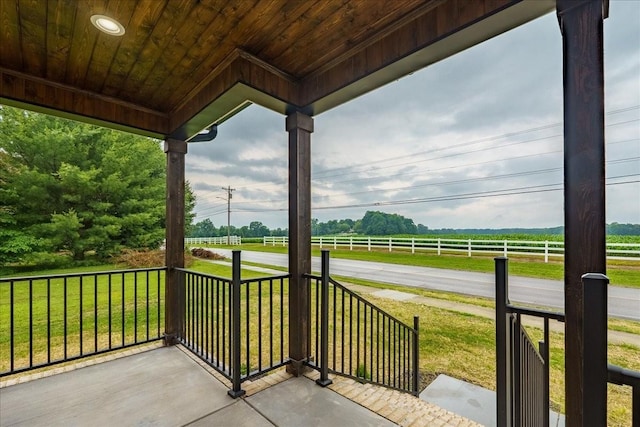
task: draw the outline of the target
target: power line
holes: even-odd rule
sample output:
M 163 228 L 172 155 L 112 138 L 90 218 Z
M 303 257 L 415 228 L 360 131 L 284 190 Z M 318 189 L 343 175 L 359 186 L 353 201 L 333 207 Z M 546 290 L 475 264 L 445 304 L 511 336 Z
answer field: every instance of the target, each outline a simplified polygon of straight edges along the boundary
M 497 190 L 492 190 L 443 196 L 439 196 L 426 198 L 412 199 L 378 202 L 371 202 L 356 204 L 325 206 L 313 206 L 311 210 L 326 210 L 383 206 L 391 206 L 426 203 L 444 201 L 451 201 L 482 198 L 508 196 L 559 191 L 563 190 L 563 184 L 560 183 L 519 187 Z M 263 212 L 286 211 L 287 208 L 259 208 L 255 209 L 243 209 L 239 212 Z M 609 182 L 604 185 L 611 186 L 640 183 L 640 179 L 617 182 Z M 607 177 L 608 180 L 635 177 L 640 176 L 639 174 L 624 175 L 611 177 Z
M 418 155 L 427 154 L 440 151 L 488 142 L 539 131 L 551 129 L 562 126 L 563 122 L 549 124 L 540 126 L 512 132 L 491 136 L 469 141 L 462 142 L 457 144 L 412 153 L 404 155 L 374 161 L 370 161 L 365 164 L 359 164 L 321 170 L 314 173 L 317 175 L 322 175 L 326 173 L 340 170 L 357 168 L 362 167 L 368 167 L 372 164 L 380 163 L 407 158 L 412 158 Z M 640 109 L 640 105 L 613 110 L 606 113 L 608 115 L 612 115 L 637 109 Z M 628 121 L 620 122 L 612 124 L 607 124 L 606 127 L 610 127 L 637 121 L 640 119 L 635 119 Z

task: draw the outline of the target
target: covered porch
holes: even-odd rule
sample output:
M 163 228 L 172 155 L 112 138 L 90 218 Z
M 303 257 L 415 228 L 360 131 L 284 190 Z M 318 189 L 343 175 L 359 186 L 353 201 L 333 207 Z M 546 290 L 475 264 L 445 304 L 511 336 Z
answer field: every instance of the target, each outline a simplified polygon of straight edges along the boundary
M 565 321 L 567 426 L 579 426 L 606 417 L 606 351 L 596 359 L 600 375 L 596 379 L 584 364 L 587 349 L 583 340 L 586 311 L 581 277 L 587 273 L 606 274 L 604 156 L 603 24 L 609 5 L 607 0 L 458 1 L 445 0 L 385 2 L 385 8 L 373 8 L 366 2 L 233 2 L 181 2 L 173 1 L 105 3 L 91 1 L 74 4 L 52 1 L 27 4 L 17 1 L 2 2 L 3 21 L 9 23 L 1 36 L 0 100 L 4 103 L 162 139 L 167 157 L 166 267 L 138 273 L 157 277 L 155 316 L 148 310 L 151 293 L 147 285 L 146 329 L 134 322 L 133 341 L 125 340 L 125 280 L 122 272 L 122 330 L 116 345 L 102 346 L 95 337 L 94 350 L 84 351 L 80 320 L 80 355 L 68 355 L 65 339 L 63 361 L 157 340 L 170 347 L 184 345 L 212 365 L 221 362 L 230 382 L 230 396 L 237 397 L 248 391 L 240 385 L 252 377 L 252 362 L 244 364 L 240 330 L 250 328 L 249 306 L 241 319 L 241 286 L 248 302 L 251 288 L 235 274 L 231 282 L 195 274 L 184 269 L 184 173 L 189 143 L 215 139 L 217 127 L 252 102 L 282 114 L 289 139 L 289 268 L 279 285 L 263 285 L 281 291 L 279 343 L 280 355 L 261 365 L 263 350 L 259 350 L 257 375 L 286 366 L 287 373 L 302 378 L 311 365 L 319 371 L 318 384 L 329 386 L 327 346 L 327 310 L 312 309 L 327 306 L 329 292 L 345 294 L 325 271 L 320 277 L 311 275 L 311 136 L 314 130 L 314 117 L 371 90 L 554 10 L 558 16 L 564 49 L 565 227 Z M 417 325 L 397 324 L 366 302 L 355 297 L 358 316 L 362 307 L 364 325 L 382 318 L 382 340 L 375 341 L 382 350 L 382 383 L 415 393 Z M 97 32 L 89 20 L 94 15 L 109 15 L 128 27 L 121 39 Z M 223 288 L 218 318 L 223 325 L 220 338 L 211 336 L 208 300 Z M 222 416 L 226 406 L 219 404 L 220 411 L 201 412 L 182 422 L 189 423 L 208 417 Z M 360 329 L 344 333 L 360 355 Z M 498 403 L 498 419 L 506 420 L 512 410 L 506 400 Z M 379 370 L 379 360 L 364 352 L 369 369 Z M 404 350 L 403 368 L 396 371 L 395 355 Z M 359 359 L 346 375 L 358 378 Z M 170 348 L 153 352 L 184 357 Z M 597 406 L 586 384 L 597 388 Z M 19 369 L 28 370 L 35 366 L 32 360 Z M 290 405 L 291 414 L 299 414 L 302 409 Z M 137 319 L 139 305 L 135 299 L 133 316 Z M 364 326 L 362 339 L 374 330 Z M 93 289 L 103 286 L 96 275 Z M 13 357 L 9 374 L 15 371 Z M 171 393 L 165 402 L 172 406 Z M 98 329 L 98 320 L 89 326 Z M 79 279 L 80 296 L 84 285 Z

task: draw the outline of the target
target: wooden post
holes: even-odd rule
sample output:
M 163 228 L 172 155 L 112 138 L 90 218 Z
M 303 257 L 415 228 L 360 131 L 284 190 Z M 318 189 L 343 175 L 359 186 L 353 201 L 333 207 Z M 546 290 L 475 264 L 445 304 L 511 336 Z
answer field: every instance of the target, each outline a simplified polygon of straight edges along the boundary
M 608 336 L 608 289 L 609 280 L 606 275 L 595 273 L 588 273 L 582 276 L 584 299 L 584 312 L 589 314 L 584 319 L 581 340 L 584 346 L 583 375 L 584 388 L 587 392 L 583 396 L 583 414 L 584 420 L 588 420 L 588 425 L 607 425 L 607 404 L 608 360 L 607 356 Z
M 311 272 L 311 134 L 313 130 L 313 118 L 298 112 L 286 116 L 286 129 L 289 135 L 289 271 L 291 276 L 289 283 L 289 356 L 292 362 L 287 368 L 289 372 L 297 376 L 304 372 L 304 363 L 308 358 L 309 294 L 307 280 L 303 275 Z
M 587 272 L 606 273 L 605 175 L 604 132 L 603 21 L 608 7 L 608 0 L 557 0 L 557 12 L 563 40 L 564 139 L 565 285 L 565 371 L 566 419 L 568 427 L 588 425 L 592 420 L 583 419 L 584 410 L 582 406 L 584 390 L 583 365 L 585 350 L 580 339 L 585 313 L 583 309 L 583 290 L 580 277 Z
M 184 276 L 174 269 L 184 267 L 184 230 L 185 212 L 184 208 L 185 196 L 184 192 L 185 186 L 185 156 L 187 152 L 187 142 L 168 138 L 163 145 L 167 157 L 166 178 L 166 239 L 165 260 L 167 269 L 165 287 L 165 345 L 172 345 L 176 344 L 181 333 L 184 322 L 185 295 Z

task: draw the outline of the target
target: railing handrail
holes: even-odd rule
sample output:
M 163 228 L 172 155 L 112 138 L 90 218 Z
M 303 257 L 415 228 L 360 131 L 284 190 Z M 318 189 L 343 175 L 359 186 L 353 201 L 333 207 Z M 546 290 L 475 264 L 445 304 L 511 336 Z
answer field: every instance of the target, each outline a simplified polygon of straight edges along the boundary
M 106 270 L 94 272 L 70 273 L 64 273 L 52 275 L 22 276 L 16 276 L 1 278 L 0 276 L 0 283 L 6 282 L 29 281 L 65 278 L 86 276 L 101 275 L 116 274 L 140 272 L 159 271 L 167 270 L 166 265 L 161 267 L 138 268 L 132 269 Z
M 524 315 L 555 320 L 561 322 L 565 322 L 565 317 L 564 313 L 532 308 L 522 307 L 507 304 L 506 307 L 507 312 Z
M 377 306 L 356 293 L 352 291 L 331 277 L 329 277 L 329 282 L 342 290 L 347 294 L 353 297 L 358 300 L 366 306 L 374 308 L 382 314 L 387 317 L 405 327 L 410 330 L 415 331 L 413 327 L 408 325 L 394 316 Z M 316 275 L 312 274 L 304 274 L 303 276 L 307 278 L 321 280 L 321 276 Z
M 384 310 L 368 301 L 361 296 L 341 284 L 330 277 L 329 279 L 330 283 L 344 291 L 349 295 L 360 301 L 361 303 L 374 309 L 395 322 L 409 330 L 416 332 L 416 330 L 411 326 L 398 319 Z
M 616 365 L 608 364 L 608 382 L 613 384 L 622 385 L 626 385 L 634 387 L 640 387 L 640 372 L 624 368 Z
M 220 280 L 230 282 L 233 280 L 231 277 L 227 277 L 217 276 L 213 274 L 205 273 L 196 270 L 192 270 L 188 268 L 183 268 L 175 267 L 174 270 L 193 274 L 197 276 L 206 277 L 210 279 Z M 289 279 L 292 275 L 289 273 L 288 273 L 271 276 L 253 277 L 246 279 L 241 279 L 240 284 L 269 280 L 276 279 Z
M 184 268 L 174 268 L 174 270 L 193 274 L 202 277 L 223 281 L 231 282 L 232 278 L 213 275 L 208 273 L 205 273 L 190 269 Z M 254 278 L 241 279 L 239 283 L 242 284 L 268 280 L 281 279 L 286 279 L 291 277 L 290 272 L 285 274 L 269 276 L 256 277 Z

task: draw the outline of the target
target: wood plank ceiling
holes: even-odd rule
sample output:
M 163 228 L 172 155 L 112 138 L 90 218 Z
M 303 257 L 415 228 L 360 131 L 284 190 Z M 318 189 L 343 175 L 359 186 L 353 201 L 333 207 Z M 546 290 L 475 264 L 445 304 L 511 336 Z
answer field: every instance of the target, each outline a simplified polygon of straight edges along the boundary
M 284 113 L 295 110 L 317 114 L 394 79 L 552 10 L 554 1 L 483 0 L 61 0 L 0 0 L 0 102 L 84 119 L 159 137 L 170 135 L 187 139 L 204 127 L 224 120 L 248 102 L 256 102 Z M 121 38 L 101 33 L 91 24 L 90 17 L 95 14 L 107 15 L 119 21 L 127 30 Z

